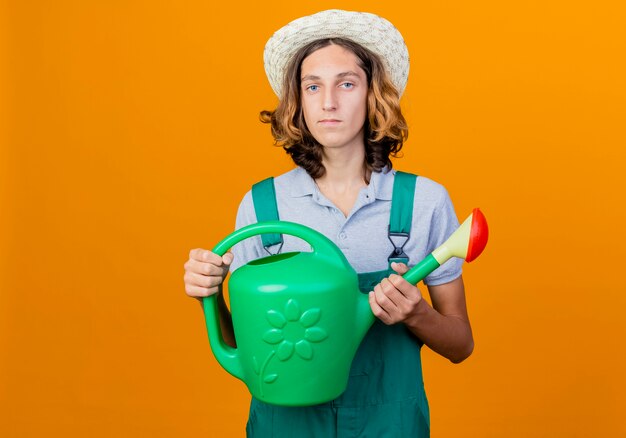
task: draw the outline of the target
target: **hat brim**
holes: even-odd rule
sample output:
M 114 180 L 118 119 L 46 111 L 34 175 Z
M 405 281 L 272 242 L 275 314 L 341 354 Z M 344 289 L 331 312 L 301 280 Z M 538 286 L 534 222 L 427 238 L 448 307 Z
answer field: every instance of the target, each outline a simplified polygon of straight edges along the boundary
M 299 49 L 316 40 L 330 38 L 345 38 L 363 46 L 379 56 L 383 62 L 390 78 L 401 96 L 404 91 L 408 79 L 409 65 L 409 59 L 408 50 L 400 32 L 387 20 L 374 14 L 339 10 L 327 10 L 312 15 L 298 18 L 280 29 L 267 41 L 264 52 L 264 64 L 267 77 L 273 90 L 280 99 L 286 69 L 290 60 Z

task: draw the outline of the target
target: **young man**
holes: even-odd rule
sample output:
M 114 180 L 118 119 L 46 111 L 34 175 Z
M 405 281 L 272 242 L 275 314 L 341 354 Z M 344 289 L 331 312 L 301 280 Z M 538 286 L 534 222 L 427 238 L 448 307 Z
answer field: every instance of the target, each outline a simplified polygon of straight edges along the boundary
M 281 102 L 274 111 L 262 111 L 261 120 L 270 124 L 275 140 L 291 155 L 297 168 L 272 180 L 276 204 L 262 204 L 252 191 L 246 194 L 238 210 L 237 229 L 271 215 L 316 229 L 336 243 L 358 274 L 362 293 L 369 293 L 370 307 L 378 319 L 364 339 L 353 361 L 347 390 L 336 401 L 309 407 L 279 407 L 252 399 L 247 435 L 263 437 L 385 437 L 429 436 L 429 411 L 422 380 L 420 349 L 423 344 L 457 364 L 469 356 L 474 346 L 465 301 L 460 260 L 448 261 L 425 279 L 433 307 L 423 300 L 420 290 L 399 276 L 445 241 L 459 225 L 446 189 L 431 180 L 392 170 L 390 158 L 400 150 L 408 132 L 398 103 L 408 76 L 408 52 L 399 31 L 388 21 L 372 14 L 331 10 L 295 20 L 275 33 L 265 46 L 265 71 Z M 192 249 L 186 268 L 185 280 L 187 295 L 201 297 L 216 293 L 228 270 L 281 249 L 285 251 L 308 251 L 306 243 L 292 236 L 283 236 L 280 246 L 257 237 L 241 242 L 222 258 L 204 249 Z M 235 344 L 226 306 L 220 296 L 223 334 L 227 342 Z

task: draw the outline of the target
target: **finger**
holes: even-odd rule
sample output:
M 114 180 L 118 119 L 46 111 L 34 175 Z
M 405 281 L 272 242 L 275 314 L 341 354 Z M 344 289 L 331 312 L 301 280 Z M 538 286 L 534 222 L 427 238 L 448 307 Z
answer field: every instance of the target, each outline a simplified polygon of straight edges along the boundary
M 204 257 L 204 254 L 209 251 L 208 250 L 200 248 L 196 248 L 191 250 L 189 254 L 189 258 L 195 260 L 202 261 Z
M 230 266 L 233 260 L 234 260 L 234 254 L 233 256 L 232 252 L 228 251 L 227 253 L 222 256 L 223 265 L 227 266 L 226 267 Z
M 377 304 L 382 308 L 388 313 L 391 314 L 397 307 L 396 303 L 393 302 L 389 296 L 384 290 L 382 284 L 378 284 L 374 289 L 374 294 Z
M 190 251 L 190 259 L 192 259 L 201 262 L 209 263 L 213 264 L 217 266 L 221 266 L 223 262 L 222 257 L 218 255 L 211 251 L 203 249 L 195 249 Z
M 402 315 L 402 319 L 407 318 L 415 309 L 422 299 L 421 293 L 417 287 L 409 283 L 400 276 L 391 274 L 388 281 L 396 287 L 396 292 L 402 295 L 403 299 L 399 305 L 399 309 Z
M 191 272 L 187 272 L 184 277 L 185 283 L 193 286 L 197 286 L 205 288 L 210 288 L 218 286 L 223 283 L 223 277 L 219 276 L 210 276 L 202 275 Z
M 396 307 L 395 312 L 393 315 L 398 316 L 403 320 L 412 312 L 416 304 L 422 299 L 418 289 L 414 286 L 407 282 L 411 290 L 400 291 L 390 279 L 383 279 L 381 286 L 386 296 L 395 303 Z M 394 274 L 394 280 L 406 281 L 403 278 Z
M 205 262 L 202 262 L 190 259 L 185 265 L 185 269 L 186 271 L 209 276 L 224 276 L 224 275 L 228 268 L 223 266 L 217 266 L 213 264 Z
M 389 314 L 378 304 L 375 297 L 375 292 L 371 291 L 368 296 L 371 309 L 374 316 L 382 321 L 387 324 L 389 324 L 390 318 Z
M 402 275 L 408 272 L 409 268 L 406 264 L 402 263 L 394 262 L 391 263 L 391 268 L 400 275 Z
M 205 288 L 197 286 L 190 285 L 186 285 L 185 290 L 188 296 L 197 298 L 202 297 L 207 297 L 212 295 L 218 292 L 219 288 L 215 287 L 211 288 Z
M 395 289 L 400 292 L 403 296 L 412 301 L 417 297 L 421 297 L 418 288 L 410 283 L 399 275 L 391 274 L 386 280 L 391 284 L 392 284 Z
M 382 291 L 387 298 L 397 307 L 399 307 L 403 304 L 406 299 L 395 287 L 387 278 L 384 278 L 380 284 Z
M 420 299 L 419 292 L 415 286 L 409 284 L 412 289 L 412 293 L 403 293 L 388 279 L 384 279 L 381 283 L 381 288 L 386 297 L 388 297 L 396 306 L 392 309 L 386 308 L 393 323 L 400 321 L 405 321 L 410 316 Z M 394 276 L 399 278 L 403 280 L 402 277 Z

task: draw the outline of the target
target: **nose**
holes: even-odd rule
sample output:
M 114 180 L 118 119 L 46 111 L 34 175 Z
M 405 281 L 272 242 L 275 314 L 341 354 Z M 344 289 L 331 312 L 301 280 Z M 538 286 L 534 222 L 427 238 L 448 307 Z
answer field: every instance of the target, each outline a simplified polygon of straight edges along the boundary
M 325 91 L 324 95 L 323 108 L 324 111 L 333 111 L 337 108 L 337 104 L 336 97 L 334 90 L 332 87 L 328 87 Z

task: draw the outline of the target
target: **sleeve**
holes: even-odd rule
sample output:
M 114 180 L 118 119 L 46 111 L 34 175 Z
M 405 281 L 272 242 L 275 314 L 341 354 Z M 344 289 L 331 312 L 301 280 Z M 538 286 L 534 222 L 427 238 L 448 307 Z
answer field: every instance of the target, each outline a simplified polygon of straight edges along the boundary
M 234 258 L 230 268 L 230 272 L 234 271 L 239 267 L 251 261 L 264 256 L 264 251 L 260 236 L 255 236 L 244 240 L 235 245 L 231 248 Z M 235 230 L 239 229 L 243 227 L 257 222 L 251 191 L 249 191 L 242 200 L 239 206 L 236 218 Z
M 428 242 L 428 254 L 445 242 L 452 233 L 460 226 L 451 200 L 446 190 L 443 189 L 440 201 L 434 211 L 431 220 Z M 433 286 L 447 283 L 456 279 L 462 274 L 462 268 L 463 260 L 455 257 L 454 257 L 443 264 L 424 279 L 424 283 L 429 286 Z

